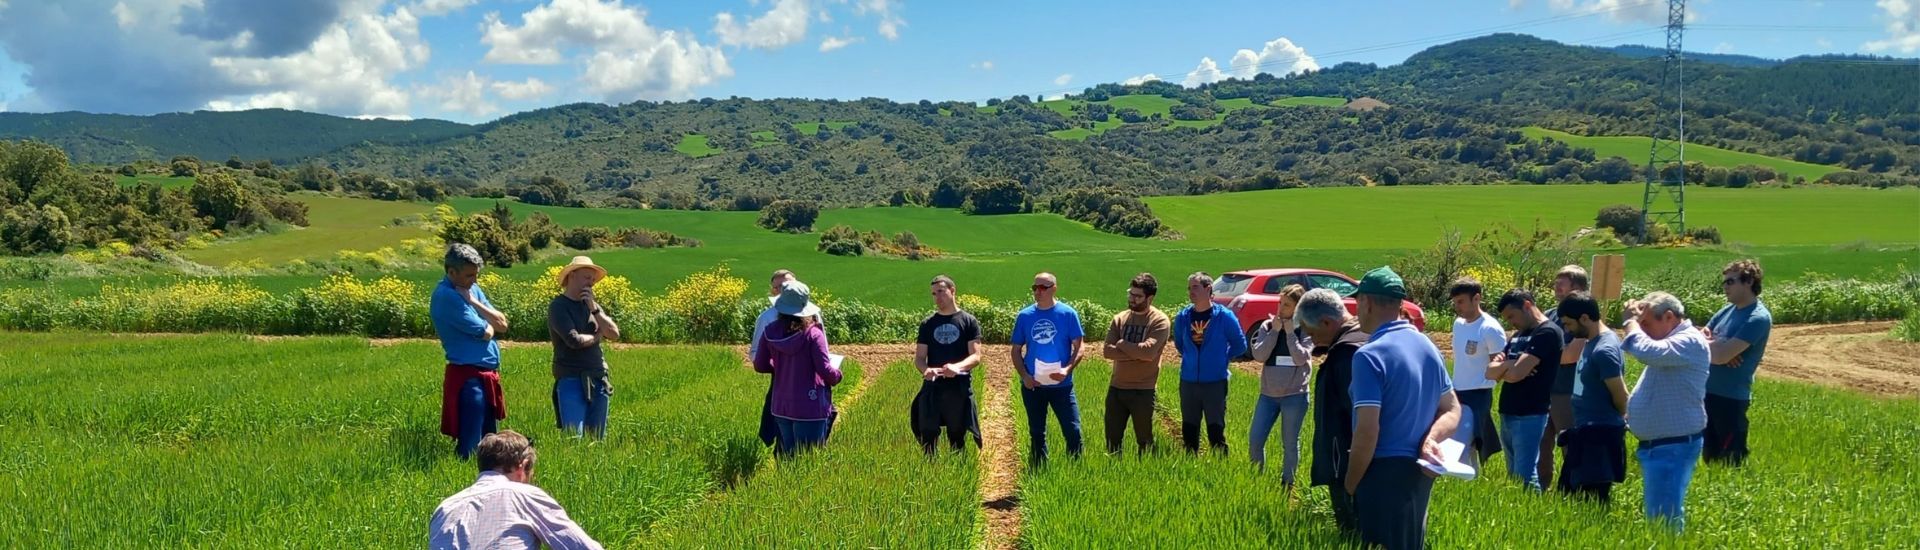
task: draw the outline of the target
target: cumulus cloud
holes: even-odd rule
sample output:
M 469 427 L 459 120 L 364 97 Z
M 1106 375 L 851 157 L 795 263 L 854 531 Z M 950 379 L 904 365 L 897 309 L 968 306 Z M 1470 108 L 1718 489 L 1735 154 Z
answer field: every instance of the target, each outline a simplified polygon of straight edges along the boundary
M 819 46 L 819 51 L 824 53 L 834 51 L 862 41 L 864 39 L 857 37 L 846 38 L 829 36 L 822 40 Z
M 1147 82 L 1163 80 L 1156 74 L 1152 73 L 1148 73 L 1146 74 L 1132 77 L 1127 79 L 1122 82 L 1123 85 L 1139 85 Z
M 413 11 L 422 16 L 438 16 L 458 11 L 475 4 L 478 0 L 423 0 L 414 6 Z
M 750 18 L 744 25 L 736 21 L 735 16 L 729 12 L 721 12 L 715 16 L 714 31 L 724 45 L 764 49 L 780 49 L 805 39 L 812 15 L 807 0 L 776 0 L 772 8 L 766 13 L 758 17 Z
M 1865 50 L 1874 52 L 1897 51 L 1904 54 L 1910 54 L 1920 51 L 1920 0 L 1877 0 L 1876 5 L 1882 12 L 1880 19 L 1884 20 L 1887 38 L 1867 42 L 1862 46 Z
M 855 9 L 856 14 L 863 15 L 871 15 L 880 18 L 877 28 L 878 34 L 890 41 L 899 39 L 900 28 L 907 26 L 906 22 L 899 12 L 903 10 L 904 6 L 899 0 L 856 0 Z
M 260 57 L 270 57 L 290 54 L 303 50 L 341 17 L 346 4 L 366 4 L 349 0 L 280 0 L 269 2 L 250 0 L 203 0 L 186 6 L 179 14 L 177 28 L 186 34 L 227 44 L 232 53 Z M 124 26 L 129 8 L 124 3 L 116 5 L 116 16 Z
M 388 6 L 384 0 L 296 0 L 285 2 L 247 2 L 232 0 L 63 0 L 59 2 L 11 2 L 0 20 L 0 47 L 27 69 L 23 80 L 31 92 L 12 101 L 11 108 L 32 111 L 73 110 L 140 114 L 198 109 L 294 108 L 346 115 L 395 115 L 407 112 L 410 92 L 391 84 L 392 77 L 425 64 L 430 53 L 419 33 L 417 18 L 405 7 Z
M 995 67 L 994 62 L 990 60 L 984 60 L 969 65 L 969 68 L 980 70 L 993 70 Z
M 1617 22 L 1665 24 L 1667 18 L 1667 3 L 1662 1 L 1636 0 L 1548 0 L 1547 4 L 1553 11 L 1586 14 L 1603 14 L 1609 19 Z M 1509 0 L 1510 8 L 1517 9 L 1525 5 L 1525 0 Z M 1688 22 L 1693 22 L 1698 14 L 1695 10 L 1689 9 L 1685 17 Z
M 552 86 L 537 78 L 530 77 L 524 81 L 506 81 L 494 82 L 490 85 L 500 97 L 510 100 L 523 100 L 539 98 L 548 95 L 554 90 Z
M 489 115 L 499 111 L 499 106 L 488 99 L 487 92 L 492 82 L 470 70 L 462 76 L 446 78 L 439 84 L 421 89 L 420 96 L 439 100 L 438 106 L 442 111 L 466 113 L 478 117 Z
M 1193 70 L 1188 72 L 1182 83 L 1184 87 L 1195 87 L 1216 82 L 1226 77 L 1219 69 L 1217 63 L 1209 57 L 1203 57 L 1197 67 Z
M 552 0 L 523 14 L 519 26 L 508 25 L 494 12 L 484 17 L 482 42 L 490 47 L 482 59 L 489 62 L 527 64 L 560 64 L 572 53 L 574 61 L 586 66 L 581 78 L 587 89 L 611 103 L 645 99 L 675 99 L 691 97 L 694 89 L 732 76 L 732 70 L 723 52 L 717 47 L 703 45 L 690 35 L 652 27 L 639 7 L 622 6 L 617 0 Z
M 1053 80 L 1054 85 L 1059 86 L 1065 86 L 1069 84 L 1073 78 L 1071 72 L 1057 76 Z
M 1232 73 L 1236 78 L 1249 79 L 1260 73 L 1287 75 L 1320 69 L 1317 61 L 1302 48 L 1283 36 L 1267 42 L 1259 53 L 1249 49 L 1238 50 L 1230 63 Z
M 431 52 L 419 34 L 418 19 L 402 6 L 390 14 L 361 13 L 330 27 L 303 51 L 289 56 L 269 57 L 215 56 L 209 60 L 213 68 L 230 82 L 268 91 L 239 98 L 210 101 L 207 106 L 218 110 L 273 107 L 325 112 L 391 116 L 405 115 L 409 108 L 409 93 L 389 82 L 393 75 L 419 67 L 428 61 Z

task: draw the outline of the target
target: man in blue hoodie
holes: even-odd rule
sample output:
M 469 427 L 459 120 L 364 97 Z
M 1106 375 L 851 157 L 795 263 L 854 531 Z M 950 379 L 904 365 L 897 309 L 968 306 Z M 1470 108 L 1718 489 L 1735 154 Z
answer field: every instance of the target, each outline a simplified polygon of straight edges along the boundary
M 1180 310 L 1173 323 L 1172 342 L 1177 346 L 1181 356 L 1179 391 L 1184 445 L 1189 453 L 1198 453 L 1200 421 L 1204 413 L 1208 439 L 1213 451 L 1226 453 L 1225 423 L 1230 361 L 1247 351 L 1248 345 L 1235 314 L 1225 307 L 1216 307 L 1212 299 L 1213 278 L 1205 272 L 1196 272 L 1188 277 L 1188 294 L 1191 305 Z

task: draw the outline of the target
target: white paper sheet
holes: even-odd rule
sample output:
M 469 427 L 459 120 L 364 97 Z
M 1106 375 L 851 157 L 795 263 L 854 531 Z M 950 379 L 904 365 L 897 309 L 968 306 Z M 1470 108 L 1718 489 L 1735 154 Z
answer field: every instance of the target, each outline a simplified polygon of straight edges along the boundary
M 846 356 L 829 353 L 828 357 L 830 366 L 837 370 L 840 369 L 842 363 Z
M 1059 384 L 1065 380 L 1057 381 L 1051 375 L 1064 372 L 1064 367 L 1060 362 L 1036 361 L 1035 378 L 1043 385 L 1051 386 Z
M 1476 476 L 1476 472 L 1473 467 L 1460 461 L 1466 447 L 1465 443 L 1455 439 L 1449 439 L 1439 442 L 1438 446 L 1443 459 L 1443 463 L 1435 464 L 1423 458 L 1417 461 L 1420 465 L 1437 474 L 1444 476 L 1467 480 L 1473 480 Z

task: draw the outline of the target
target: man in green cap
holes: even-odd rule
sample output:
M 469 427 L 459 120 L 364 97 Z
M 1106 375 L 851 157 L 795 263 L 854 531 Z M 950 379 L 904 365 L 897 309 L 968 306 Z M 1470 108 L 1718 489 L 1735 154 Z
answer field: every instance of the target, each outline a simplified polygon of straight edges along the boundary
M 1392 549 L 1424 547 L 1427 511 L 1434 476 L 1417 462 L 1420 458 L 1439 464 L 1438 443 L 1452 437 L 1461 416 L 1441 354 L 1431 341 L 1400 317 L 1400 307 L 1407 294 L 1403 280 L 1386 266 L 1368 272 L 1362 279 L 1356 296 L 1359 327 L 1373 336 L 1354 356 L 1349 390 L 1354 408 L 1353 433 L 1345 482 L 1349 494 L 1353 495 L 1361 537 L 1366 543 Z

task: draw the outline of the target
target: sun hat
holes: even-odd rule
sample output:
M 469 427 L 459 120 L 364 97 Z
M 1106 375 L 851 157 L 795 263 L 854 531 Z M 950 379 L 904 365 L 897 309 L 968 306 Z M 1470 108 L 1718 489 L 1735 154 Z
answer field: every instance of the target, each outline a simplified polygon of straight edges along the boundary
M 606 278 L 607 274 L 606 270 L 594 264 L 588 256 L 577 256 L 558 272 L 556 284 L 564 287 L 569 276 L 574 272 L 583 269 L 591 270 L 596 273 L 595 282 Z
M 810 301 L 810 287 L 798 281 L 789 281 L 783 285 L 780 295 L 773 301 L 773 307 L 779 314 L 807 317 L 817 315 L 820 311 L 818 307 Z

